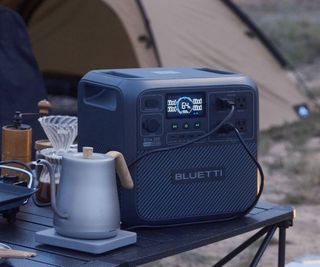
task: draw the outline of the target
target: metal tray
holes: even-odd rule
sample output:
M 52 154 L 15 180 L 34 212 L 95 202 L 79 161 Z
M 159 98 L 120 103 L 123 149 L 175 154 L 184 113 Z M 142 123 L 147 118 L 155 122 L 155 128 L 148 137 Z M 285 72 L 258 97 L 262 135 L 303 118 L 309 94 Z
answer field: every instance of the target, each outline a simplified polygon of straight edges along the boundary
M 9 208 L 13 205 L 14 206 L 19 206 L 35 192 L 35 190 L 33 189 L 22 186 L 15 185 L 3 183 L 0 183 L 0 212 L 1 212 Z
M 0 169 L 8 169 L 18 171 L 27 174 L 29 177 L 29 181 L 27 187 L 23 186 L 20 186 L 12 184 L 4 183 L 0 183 L 0 211 L 7 220 L 11 223 L 15 221 L 15 216 L 18 211 L 20 206 L 26 203 L 28 199 L 35 191 L 35 189 L 31 188 L 32 183 L 33 179 L 32 173 L 23 169 L 18 168 L 9 166 L 0 165 Z

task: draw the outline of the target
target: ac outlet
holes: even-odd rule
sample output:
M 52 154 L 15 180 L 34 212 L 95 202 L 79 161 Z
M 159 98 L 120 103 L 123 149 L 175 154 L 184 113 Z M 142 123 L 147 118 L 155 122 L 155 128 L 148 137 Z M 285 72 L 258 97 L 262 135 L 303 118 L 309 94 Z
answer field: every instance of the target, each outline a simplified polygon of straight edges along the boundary
M 230 107 L 227 103 L 226 101 L 229 100 L 229 101 L 233 101 L 236 109 L 246 109 L 247 107 L 247 97 L 243 95 L 239 95 L 241 96 L 232 97 L 220 98 L 216 98 L 215 105 L 216 110 L 221 111 L 229 109 Z
M 247 105 L 247 100 L 246 96 L 236 96 L 234 102 L 235 100 L 235 108 L 238 109 L 246 109 Z
M 224 126 L 220 127 L 214 134 L 215 135 L 225 135 L 229 133 L 230 132 L 229 129 L 228 129 Z M 222 121 L 218 121 L 215 123 L 215 127 L 217 127 L 221 122 Z
M 251 93 L 244 91 L 230 91 L 227 93 L 222 93 L 218 92 L 211 95 L 210 100 L 211 111 L 213 115 L 211 116 L 210 125 L 211 130 L 215 127 L 224 119 L 226 115 L 231 109 L 231 104 L 233 101 L 235 109 L 232 116 L 227 123 L 232 125 L 238 129 L 241 134 L 243 138 L 252 138 L 254 131 L 254 120 L 253 113 L 254 109 L 253 100 L 253 96 Z M 210 136 L 209 140 L 237 140 L 237 139 L 230 127 L 222 127 Z
M 240 131 L 238 132 L 242 132 L 243 133 L 247 131 L 247 121 L 245 120 L 238 120 L 235 122 L 235 127 Z

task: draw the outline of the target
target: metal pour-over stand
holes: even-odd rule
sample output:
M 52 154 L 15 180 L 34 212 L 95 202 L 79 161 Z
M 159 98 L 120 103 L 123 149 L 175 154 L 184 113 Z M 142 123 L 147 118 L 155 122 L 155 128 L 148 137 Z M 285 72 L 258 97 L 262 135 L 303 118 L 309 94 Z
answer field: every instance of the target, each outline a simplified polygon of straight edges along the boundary
M 42 117 L 38 119 L 50 142 L 53 148 L 47 148 L 40 150 L 39 157 L 47 160 L 52 166 L 54 170 L 55 178 L 55 182 L 57 186 L 59 184 L 61 169 L 62 159 L 62 155 L 66 153 L 72 153 L 77 152 L 76 149 L 71 149 L 71 146 L 75 139 L 77 135 L 78 127 L 78 122 L 77 117 L 71 116 L 66 116 L 54 115 Z M 42 204 L 50 204 L 50 179 L 48 170 L 45 168 L 43 168 L 40 175 L 39 180 L 38 189 L 36 193 L 36 200 Z

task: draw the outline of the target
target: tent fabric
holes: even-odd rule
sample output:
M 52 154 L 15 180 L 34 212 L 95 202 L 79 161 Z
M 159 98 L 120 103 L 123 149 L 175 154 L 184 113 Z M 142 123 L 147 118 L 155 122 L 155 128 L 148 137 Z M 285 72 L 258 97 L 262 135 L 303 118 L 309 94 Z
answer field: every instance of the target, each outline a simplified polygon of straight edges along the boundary
M 142 20 L 136 5 L 132 2 L 120 0 L 116 1 L 100 1 L 56 0 L 54 1 L 47 1 L 36 10 L 29 22 L 28 27 L 31 40 L 40 66 L 43 72 L 57 72 L 82 75 L 90 69 L 101 68 L 121 68 L 145 66 L 154 64 L 153 52 L 146 51 L 143 43 L 140 43 L 137 37 L 145 34 Z M 117 16 L 116 12 L 121 12 L 121 17 Z
M 189 0 L 95 0 L 88 1 L 80 0 L 59 0 L 49 1 L 43 1 L 28 20 L 28 28 L 32 44 L 42 72 L 50 72 L 82 76 L 86 72 L 92 69 L 103 68 L 150 67 L 160 66 L 157 60 L 157 51 L 163 66 L 206 66 L 216 69 L 221 69 L 239 72 L 250 76 L 259 85 L 260 99 L 260 128 L 264 129 L 297 119 L 294 109 L 295 104 L 308 103 L 308 99 L 299 92 L 297 83 L 270 52 L 261 40 L 249 26 L 241 20 L 237 14 L 227 6 L 224 0 L 203 0 L 199 1 Z M 153 39 L 146 23 L 149 23 L 157 49 L 145 42 Z M 29 4 L 37 0 L 29 0 Z M 7 2 L 11 0 L 0 0 Z
M 38 8 L 30 20 L 28 25 L 30 37 L 40 66 L 43 71 L 52 72 L 59 72 L 71 74 L 82 74 L 90 69 L 103 67 L 107 64 L 113 67 L 125 66 L 123 67 L 138 66 L 136 57 L 129 39 L 120 21 L 111 8 L 100 1 L 72 1 L 57 0 L 53 1 L 47 1 Z
M 153 47 L 146 45 L 148 44 L 139 40 L 143 37 L 148 38 L 148 34 L 144 24 L 145 23 L 143 19 L 141 11 L 138 6 L 136 1 L 120 0 L 115 1 L 113 0 L 102 0 L 105 4 L 110 5 L 117 14 L 119 18 L 122 22 L 127 32 L 133 46 L 139 64 L 138 67 L 150 67 L 159 66 L 155 55 L 155 51 Z
M 16 110 L 17 111 L 28 113 L 31 112 L 38 112 L 37 102 L 46 97 L 46 92 L 43 81 L 32 51 L 25 25 L 20 16 L 13 11 L 4 7 L 0 7 L 0 126 L 11 124 Z M 26 119 L 27 123 L 30 120 Z

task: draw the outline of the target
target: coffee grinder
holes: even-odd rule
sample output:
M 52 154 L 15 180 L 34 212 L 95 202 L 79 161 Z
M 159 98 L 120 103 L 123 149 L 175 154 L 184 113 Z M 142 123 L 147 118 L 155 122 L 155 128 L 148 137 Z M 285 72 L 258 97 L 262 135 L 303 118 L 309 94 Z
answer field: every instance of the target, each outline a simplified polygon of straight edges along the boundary
M 23 123 L 23 119 L 26 117 L 37 117 L 47 115 L 51 106 L 51 104 L 46 100 L 42 100 L 38 103 L 39 113 L 21 113 L 20 111 L 16 111 L 13 118 L 13 123 L 2 127 L 2 153 L 1 157 L 3 162 L 8 162 L 19 161 L 25 163 L 29 163 L 32 159 L 32 130 L 31 126 Z M 14 180 L 24 180 L 28 177 L 25 177 L 19 173 L 11 170 L 3 170 L 2 175 L 8 178 L 12 178 Z M 16 164 L 12 163 L 11 166 L 16 166 Z

